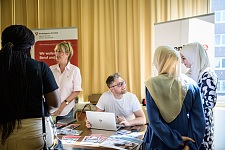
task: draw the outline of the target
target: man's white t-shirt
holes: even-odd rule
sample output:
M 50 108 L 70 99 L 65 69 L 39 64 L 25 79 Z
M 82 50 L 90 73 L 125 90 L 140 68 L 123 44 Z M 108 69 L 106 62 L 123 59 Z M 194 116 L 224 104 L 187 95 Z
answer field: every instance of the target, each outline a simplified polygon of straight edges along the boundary
M 131 92 L 126 92 L 121 99 L 116 99 L 111 91 L 106 91 L 108 92 L 104 92 L 99 99 L 98 103 L 96 105 L 99 109 L 103 110 L 106 112 L 111 112 L 115 113 L 115 116 L 124 116 L 127 120 L 131 120 L 136 118 L 135 117 L 133 113 L 141 109 L 142 109 L 140 104 L 135 94 L 129 93 Z

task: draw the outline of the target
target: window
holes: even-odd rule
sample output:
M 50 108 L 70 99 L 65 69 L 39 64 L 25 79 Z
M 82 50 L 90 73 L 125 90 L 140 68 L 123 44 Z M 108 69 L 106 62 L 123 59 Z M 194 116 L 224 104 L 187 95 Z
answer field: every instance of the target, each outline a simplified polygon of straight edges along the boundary
M 215 11 L 215 23 L 225 23 L 225 10 L 221 10 L 223 11 Z
M 217 97 L 218 102 L 225 102 L 225 50 L 224 52 L 225 46 L 225 31 L 224 33 L 225 25 L 225 12 L 224 1 L 222 0 L 212 0 L 211 7 L 212 13 L 216 14 L 215 15 L 214 17 L 215 21 L 214 20 L 215 27 L 217 24 L 217 28 L 215 28 L 215 41 L 214 39 L 215 50 L 214 54 L 217 53 L 217 55 L 214 60 L 210 60 L 215 62 L 211 63 L 214 64 L 214 68 L 217 75 L 218 76 Z
M 225 91 L 225 80 L 221 80 L 218 82 L 217 89 L 217 93 L 225 93 L 222 91 Z
M 222 18 L 221 16 L 222 20 L 223 21 L 225 22 L 225 11 L 222 11 Z
M 215 66 L 213 67 L 217 68 L 220 68 L 220 58 L 215 58 L 215 64 L 214 62 Z
M 222 43 L 220 44 L 225 45 L 225 35 L 221 35 L 222 37 L 222 42 L 221 40 Z
M 215 22 L 219 22 L 220 20 L 220 15 L 221 17 L 220 12 L 215 12 Z
M 217 88 L 217 94 L 220 90 L 221 91 L 220 85 L 220 81 L 218 81 Z
M 215 45 L 220 45 L 220 35 L 215 35 Z
M 225 57 L 216 57 L 215 60 L 214 64 L 215 70 L 225 70 Z
M 215 37 L 215 46 L 225 46 L 225 34 L 216 34 Z
M 217 101 L 220 102 L 224 102 L 224 101 L 225 91 L 224 93 L 225 89 L 225 80 L 219 80 L 217 86 Z
M 222 58 L 222 68 L 225 68 L 225 58 Z

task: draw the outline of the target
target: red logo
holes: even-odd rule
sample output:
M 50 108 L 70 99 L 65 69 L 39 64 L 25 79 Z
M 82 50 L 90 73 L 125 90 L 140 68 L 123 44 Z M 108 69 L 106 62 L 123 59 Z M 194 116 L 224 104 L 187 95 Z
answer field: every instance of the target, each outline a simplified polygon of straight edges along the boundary
M 205 50 L 207 51 L 208 49 L 208 45 L 206 44 L 204 44 L 202 45 Z

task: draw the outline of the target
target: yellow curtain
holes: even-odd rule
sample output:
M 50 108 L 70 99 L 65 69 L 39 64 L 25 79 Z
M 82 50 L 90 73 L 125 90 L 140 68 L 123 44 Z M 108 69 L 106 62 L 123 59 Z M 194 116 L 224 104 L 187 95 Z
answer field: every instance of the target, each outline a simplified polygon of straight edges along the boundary
M 127 83 L 127 90 L 137 95 L 140 101 L 145 97 L 145 91 L 144 82 L 152 73 L 151 69 L 152 55 L 154 51 L 154 23 L 156 23 L 209 13 L 209 8 L 210 0 L 31 0 L 1 0 L 0 4 L 1 12 L 1 31 L 7 26 L 13 24 L 23 24 L 30 28 L 53 28 L 78 27 L 78 66 L 81 70 L 83 91 L 79 96 L 79 101 L 87 101 L 88 95 L 98 93 L 102 93 L 108 90 L 105 81 L 108 76 L 115 72 L 119 72 Z

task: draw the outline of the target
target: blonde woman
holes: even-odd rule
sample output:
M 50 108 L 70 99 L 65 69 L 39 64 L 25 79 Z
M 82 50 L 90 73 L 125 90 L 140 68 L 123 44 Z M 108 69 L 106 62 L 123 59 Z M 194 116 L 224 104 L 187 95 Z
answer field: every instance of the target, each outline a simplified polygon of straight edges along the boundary
M 56 121 L 67 118 L 73 118 L 73 112 L 75 104 L 75 98 L 79 95 L 80 91 L 82 91 L 81 85 L 82 81 L 81 78 L 80 69 L 76 66 L 70 63 L 70 61 L 73 55 L 73 49 L 71 43 L 66 41 L 57 44 L 55 47 L 54 52 L 55 50 L 56 59 L 58 63 L 52 66 L 49 67 L 52 71 L 56 81 L 59 87 L 59 91 L 61 99 L 61 104 L 58 110 L 54 113 L 57 117 L 56 116 Z

